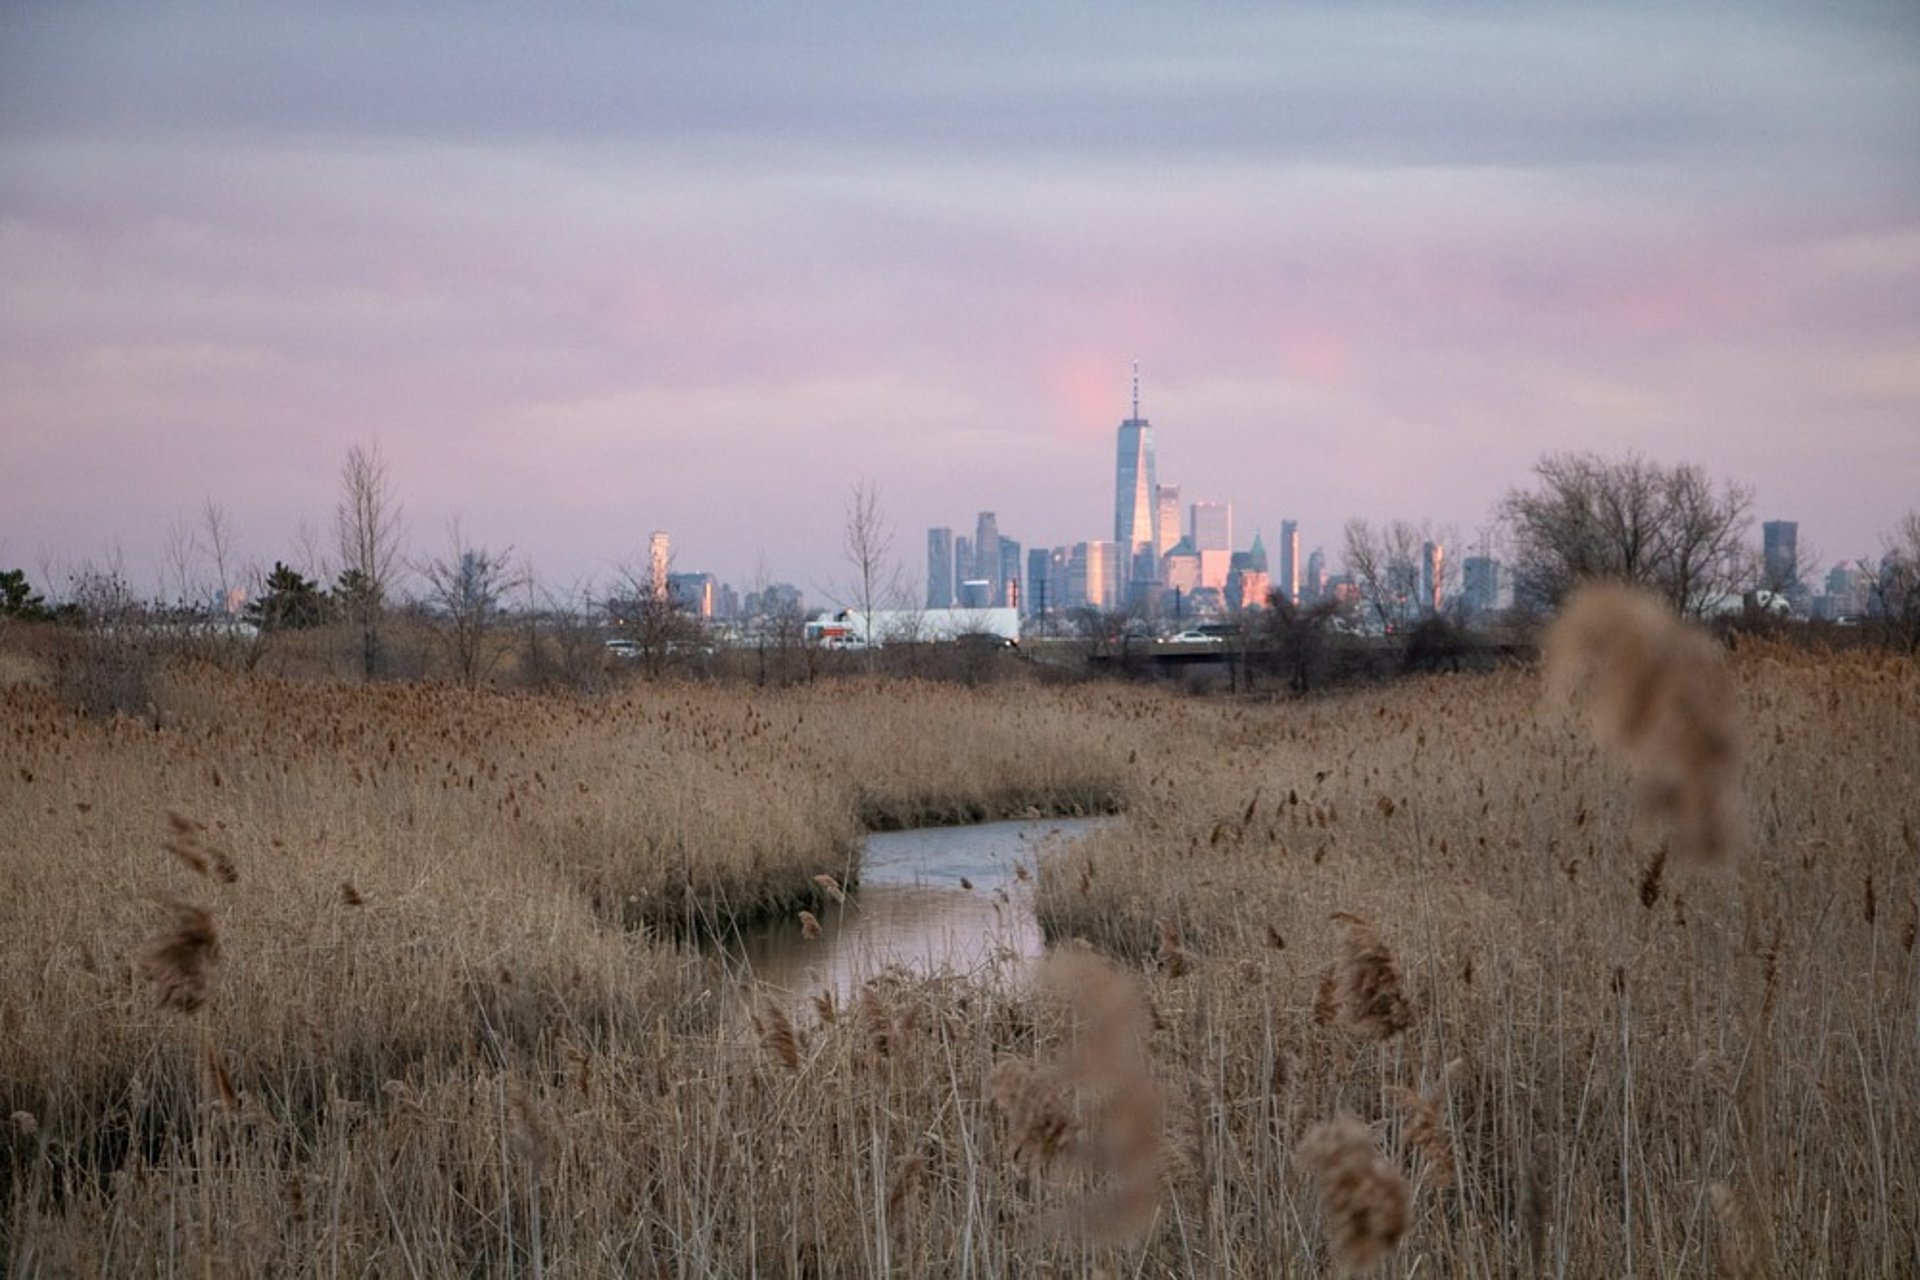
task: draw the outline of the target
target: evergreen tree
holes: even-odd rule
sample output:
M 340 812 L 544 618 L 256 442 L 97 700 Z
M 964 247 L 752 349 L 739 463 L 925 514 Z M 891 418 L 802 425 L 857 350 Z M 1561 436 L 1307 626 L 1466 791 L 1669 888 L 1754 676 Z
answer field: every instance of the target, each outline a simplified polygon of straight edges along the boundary
M 46 620 L 52 616 L 42 596 L 34 592 L 27 581 L 24 570 L 18 568 L 0 572 L 0 616 L 27 621 Z
M 277 561 L 266 581 L 264 594 L 247 606 L 247 616 L 264 630 L 298 629 L 316 626 L 327 620 L 328 602 L 318 585 L 283 563 Z

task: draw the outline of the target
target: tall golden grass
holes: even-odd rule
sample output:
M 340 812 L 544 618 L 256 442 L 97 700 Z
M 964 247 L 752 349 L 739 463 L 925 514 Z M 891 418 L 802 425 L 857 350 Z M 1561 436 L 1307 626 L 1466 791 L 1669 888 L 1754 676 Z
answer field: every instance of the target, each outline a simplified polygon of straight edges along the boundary
M 595 701 L 169 671 L 155 718 L 102 723 L 71 714 L 33 681 L 0 688 L 0 1096 L 5 1266 L 26 1274 L 126 1274 L 204 1267 L 237 1274 L 1321 1274 L 1329 1261 L 1404 1275 L 1904 1274 L 1920 1260 L 1920 960 L 1914 953 L 1920 822 L 1920 677 L 1909 660 L 1742 647 L 1725 670 L 1744 768 L 1729 776 L 1747 853 L 1712 867 L 1689 855 L 1651 867 L 1637 792 L 1645 773 L 1557 712 L 1535 671 L 1424 681 L 1317 702 L 1262 705 L 1112 687 L 965 690 L 858 682 L 775 691 L 658 685 Z M 1035 986 L 888 972 L 845 1001 L 779 1002 L 697 937 L 739 913 L 814 910 L 858 879 L 852 844 L 863 826 L 1118 804 L 1128 816 L 1038 863 L 1035 898 L 1063 956 Z M 189 974 L 190 1017 L 166 1008 L 156 978 Z

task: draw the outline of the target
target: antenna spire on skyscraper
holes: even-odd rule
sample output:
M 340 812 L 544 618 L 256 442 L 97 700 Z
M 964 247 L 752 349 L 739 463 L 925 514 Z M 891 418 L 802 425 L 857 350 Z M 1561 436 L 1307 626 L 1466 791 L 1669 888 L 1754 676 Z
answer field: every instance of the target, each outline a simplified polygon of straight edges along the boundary
M 1132 411 L 1131 416 L 1133 420 L 1139 420 L 1139 364 L 1137 358 L 1132 363 Z

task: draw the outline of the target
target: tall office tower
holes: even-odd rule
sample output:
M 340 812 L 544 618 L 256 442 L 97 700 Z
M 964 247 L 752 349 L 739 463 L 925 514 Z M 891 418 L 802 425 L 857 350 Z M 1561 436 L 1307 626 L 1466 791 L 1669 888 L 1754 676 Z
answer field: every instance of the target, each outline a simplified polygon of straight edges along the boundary
M 1181 539 L 1181 525 L 1179 509 L 1180 486 L 1163 484 L 1156 488 L 1158 518 L 1156 552 L 1163 559 Z
M 1010 538 L 1002 537 L 998 539 L 999 551 L 998 580 L 999 594 L 995 604 L 1000 607 L 1014 607 L 1018 605 L 1022 546 L 1020 542 Z
M 1232 553 L 1232 521 L 1230 504 L 1221 502 L 1199 502 L 1191 505 L 1190 512 L 1192 545 L 1200 559 L 1201 587 L 1221 590 L 1225 589 Z
M 1309 603 L 1318 603 L 1325 593 L 1327 576 L 1325 566 L 1325 552 L 1317 546 L 1307 558 L 1306 578 L 1303 587 L 1305 601 Z
M 1132 415 L 1119 425 L 1117 443 L 1115 540 L 1128 564 L 1120 571 L 1124 581 L 1150 585 L 1157 581 L 1160 538 L 1157 476 L 1154 440 L 1150 423 L 1140 416 L 1137 361 L 1134 367 Z
M 1778 520 L 1763 522 L 1763 567 L 1765 580 L 1762 585 L 1771 590 L 1782 591 L 1798 585 L 1797 522 Z
M 966 535 L 956 535 L 954 554 L 954 582 L 953 587 L 955 604 L 960 604 L 961 583 L 976 577 L 972 541 Z
M 1488 555 L 1468 556 L 1462 564 L 1462 603 L 1469 615 L 1482 615 L 1493 612 L 1498 607 L 1499 585 L 1499 562 Z
M 1287 599 L 1297 604 L 1301 602 L 1300 558 L 1299 553 L 1300 546 L 1297 521 L 1290 519 L 1282 519 L 1278 552 L 1278 575 L 1274 583 L 1275 590 L 1285 595 Z
M 1417 611 L 1421 615 L 1439 613 L 1443 607 L 1444 577 L 1444 546 L 1436 542 L 1426 541 L 1422 547 L 1418 588 Z
M 1088 605 L 1088 544 L 1083 542 L 1074 545 L 1069 551 L 1064 591 L 1061 604 L 1074 609 Z
M 1024 594 L 1022 600 L 1022 614 L 1029 617 L 1043 617 L 1060 607 L 1051 578 L 1052 550 L 1043 546 L 1028 550 Z
M 1001 569 L 1000 540 L 997 529 L 997 518 L 993 511 L 981 511 L 978 516 L 974 544 L 974 560 L 969 577 L 989 581 L 990 607 L 998 607 L 1001 601 L 1003 584 Z
M 1116 542 L 1096 542 L 1091 544 L 1092 558 L 1098 561 L 1101 590 L 1100 606 L 1109 610 L 1122 609 L 1127 602 L 1126 592 L 1129 585 L 1127 571 L 1132 557 Z
M 1091 541 L 1075 544 L 1069 566 L 1069 593 L 1072 603 L 1096 609 L 1110 610 L 1120 607 L 1123 581 L 1120 571 L 1120 544 L 1109 541 Z
M 668 595 L 676 606 L 691 616 L 709 620 L 715 616 L 718 583 L 713 573 L 676 573 L 668 575 L 667 586 Z
M 1191 534 L 1195 550 L 1202 552 L 1214 550 L 1231 552 L 1232 548 L 1232 523 L 1231 504 L 1223 502 L 1198 502 L 1191 505 Z
M 946 527 L 935 527 L 928 530 L 928 549 L 926 607 L 930 609 L 952 607 L 954 591 L 954 539 L 951 529 Z
M 669 568 L 671 560 L 670 535 L 665 531 L 652 531 L 649 540 L 649 585 L 652 596 L 657 600 L 663 600 L 667 597 Z

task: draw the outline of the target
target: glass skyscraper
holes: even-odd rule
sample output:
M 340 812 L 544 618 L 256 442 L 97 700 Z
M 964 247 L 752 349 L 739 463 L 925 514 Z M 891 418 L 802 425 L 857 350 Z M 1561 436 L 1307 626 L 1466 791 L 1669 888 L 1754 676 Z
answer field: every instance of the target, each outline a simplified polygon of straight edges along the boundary
M 928 530 L 928 558 L 926 608 L 952 608 L 955 582 L 954 537 L 950 527 L 933 527 Z
M 1153 584 L 1158 578 L 1160 532 L 1159 494 L 1154 442 L 1150 422 L 1140 416 L 1136 365 L 1131 417 L 1119 424 L 1117 447 L 1115 537 L 1122 559 L 1121 572 L 1128 583 Z

